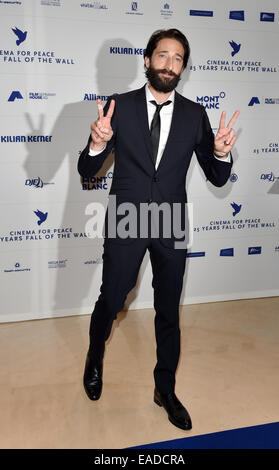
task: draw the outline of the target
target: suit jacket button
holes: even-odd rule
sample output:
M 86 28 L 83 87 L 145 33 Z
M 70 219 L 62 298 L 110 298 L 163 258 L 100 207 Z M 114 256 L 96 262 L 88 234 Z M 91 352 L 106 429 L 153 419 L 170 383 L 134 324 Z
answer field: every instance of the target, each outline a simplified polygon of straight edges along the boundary
M 155 175 L 153 178 L 153 182 L 158 182 L 158 179 Z
M 148 203 L 152 203 L 152 199 L 150 199 L 149 198 Z

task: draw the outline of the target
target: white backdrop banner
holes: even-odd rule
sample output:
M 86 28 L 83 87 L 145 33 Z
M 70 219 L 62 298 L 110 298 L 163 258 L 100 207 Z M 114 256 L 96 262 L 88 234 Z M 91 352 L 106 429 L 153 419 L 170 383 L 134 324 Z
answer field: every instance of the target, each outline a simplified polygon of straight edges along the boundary
M 100 96 L 104 103 L 109 95 L 128 91 L 142 86 L 145 81 L 143 62 L 144 49 L 152 32 L 158 29 L 175 27 L 183 31 L 190 42 L 191 58 L 177 91 L 206 107 L 213 129 L 217 129 L 222 109 L 230 116 L 237 108 L 241 112 L 236 127 L 238 138 L 233 154 L 234 164 L 230 181 L 223 188 L 216 188 L 207 181 L 194 154 L 187 178 L 188 199 L 193 205 L 193 243 L 187 256 L 185 280 L 181 304 L 278 295 L 279 219 L 278 207 L 279 197 L 279 55 L 279 16 L 277 0 L 230 1 L 208 0 L 193 1 L 169 0 L 99 0 L 0 0 L 0 115 L 1 171 L 0 175 L 1 211 L 0 244 L 1 322 L 90 313 L 98 296 L 101 282 L 103 240 L 89 238 L 85 228 L 90 216 L 86 214 L 86 206 L 93 201 L 106 205 L 113 175 L 113 154 L 108 158 L 100 172 L 89 180 L 84 180 L 77 174 L 77 160 L 88 139 L 90 124 L 97 116 L 96 100 Z M 148 256 L 142 265 L 137 286 L 128 298 L 129 309 L 153 307 L 152 275 Z

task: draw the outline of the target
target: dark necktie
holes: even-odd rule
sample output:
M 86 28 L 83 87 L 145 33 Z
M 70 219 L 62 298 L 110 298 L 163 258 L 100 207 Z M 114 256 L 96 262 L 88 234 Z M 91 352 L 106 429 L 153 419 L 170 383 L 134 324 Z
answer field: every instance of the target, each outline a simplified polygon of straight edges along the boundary
M 160 118 L 160 111 L 162 107 L 167 105 L 171 103 L 171 101 L 169 100 L 163 103 L 158 105 L 155 100 L 149 101 L 156 106 L 156 110 L 151 123 L 150 130 L 153 152 L 153 157 L 154 165 L 156 165 L 156 161 L 158 150 L 160 135 L 160 129 L 161 125 Z

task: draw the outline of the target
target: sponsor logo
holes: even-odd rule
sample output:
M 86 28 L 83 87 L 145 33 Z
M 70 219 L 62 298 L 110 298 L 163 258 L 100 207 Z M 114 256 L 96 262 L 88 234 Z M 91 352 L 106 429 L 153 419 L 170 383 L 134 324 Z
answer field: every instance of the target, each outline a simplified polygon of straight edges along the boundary
M 220 252 L 220 256 L 228 256 L 233 257 L 234 255 L 234 248 L 228 248 L 224 249 L 221 249 Z
M 72 58 L 64 57 L 56 57 L 56 53 L 54 51 L 37 49 L 36 50 L 16 48 L 17 49 L 8 49 L 7 47 L 3 47 L 0 51 L 0 62 L 8 63 L 12 62 L 13 63 L 37 63 L 67 65 L 74 65 L 74 61 Z M 11 28 L 11 29 L 16 37 L 17 37 L 16 42 L 17 46 L 21 45 L 26 39 L 27 35 L 27 31 L 24 32 L 17 27 Z
M 94 260 L 90 260 L 84 261 L 85 266 L 86 265 L 99 264 L 101 264 L 103 263 L 103 259 L 102 258 L 98 258 Z
M 46 221 L 48 214 L 48 212 L 45 213 L 37 209 L 37 211 L 33 211 L 38 218 L 40 220 L 37 220 L 37 224 L 40 225 L 44 222 Z
M 19 92 L 21 91 L 13 91 L 10 95 L 8 99 L 9 102 L 13 102 L 17 99 L 23 99 L 23 97 L 21 93 Z
M 130 5 L 130 11 L 126 11 L 126 14 L 131 15 L 138 15 L 142 16 L 143 14 L 143 13 L 139 11 L 139 2 L 133 1 L 132 1 Z
M 48 268 L 51 269 L 55 269 L 66 268 L 68 260 L 66 259 L 64 260 L 57 260 L 49 261 L 48 264 Z
M 255 247 L 249 247 L 248 250 L 248 255 L 252 255 L 261 254 L 262 252 L 262 248 L 261 246 L 257 246 Z
M 104 176 L 95 176 L 86 178 L 82 178 L 82 190 L 109 190 L 108 185 L 109 179 L 112 179 L 113 175 L 114 174 L 110 171 Z
M 229 41 L 229 43 L 233 50 L 232 49 L 231 55 L 233 56 L 237 54 L 240 50 L 241 46 L 241 44 L 238 44 L 232 40 L 233 41 Z
M 252 97 L 249 103 L 248 102 L 248 106 L 254 106 L 254 104 L 260 104 L 260 102 L 258 97 Z
M 48 183 L 41 181 L 43 180 L 39 177 L 35 177 L 37 178 L 27 179 L 25 181 L 25 186 L 40 188 L 42 188 L 46 185 L 50 185 L 55 183 L 46 182 Z
M 32 270 L 29 268 L 23 267 L 25 268 L 21 267 L 21 266 L 19 262 L 16 262 L 13 268 L 9 269 L 5 269 L 2 271 L 6 273 L 17 272 L 28 272 Z
M 144 55 L 145 49 L 139 48 L 124 47 L 110 46 L 109 50 L 110 54 L 129 55 Z
M 244 21 L 245 21 L 245 15 L 244 10 L 237 10 L 235 11 L 230 11 L 229 15 L 229 19 L 233 20 Z
M 9 0 L 0 0 L 0 4 L 11 5 L 21 5 L 22 3 L 21 1 Z
M 56 96 L 56 93 L 35 92 L 34 92 L 30 92 L 27 94 L 27 98 L 30 100 L 46 100 L 50 98 L 48 97 L 52 97 Z M 12 92 L 8 99 L 8 101 L 12 102 L 16 100 L 17 99 L 24 99 L 23 96 L 20 91 L 17 90 Z
M 60 1 L 61 0 L 41 0 L 41 5 L 46 6 L 56 6 L 60 7 L 61 6 Z
M 213 17 L 213 11 L 203 10 L 190 10 L 189 14 L 191 15 L 189 16 L 196 16 L 209 17 Z
M 279 98 L 265 98 L 264 101 L 265 104 L 279 104 Z
M 24 142 L 39 143 L 50 143 L 52 140 L 52 136 L 47 136 L 49 135 L 44 136 L 40 135 L 20 136 L 14 135 L 1 135 L 0 138 L 1 143 L 20 143 Z
M 259 73 L 261 72 L 270 73 L 274 72 L 277 73 L 277 69 L 273 65 L 266 65 L 260 60 L 252 60 L 251 58 L 242 60 L 235 60 L 235 58 L 231 60 L 224 58 L 216 57 L 218 58 L 209 58 L 203 63 L 197 64 L 193 63 L 190 67 L 190 71 L 209 71 L 216 72 L 214 71 L 233 72 L 244 72 Z M 229 51 L 231 56 L 233 57 L 238 54 L 242 45 L 234 40 L 228 41 L 231 48 Z
M 220 105 L 219 101 L 220 97 L 221 99 L 225 98 L 226 94 L 226 93 L 222 91 L 222 92 L 219 93 L 219 95 L 215 95 L 211 96 L 207 95 L 203 96 L 197 96 L 196 98 L 196 102 L 204 106 L 205 108 L 210 109 L 219 109 L 219 105 Z
M 261 104 L 262 101 L 263 104 L 270 105 L 278 105 L 279 103 L 279 98 L 269 97 L 263 97 L 261 98 L 261 103 L 260 101 L 258 97 L 252 97 L 249 103 L 248 102 L 248 106 L 252 106 L 255 104 Z
M 28 97 L 31 100 L 46 100 L 50 97 L 52 97 L 56 96 L 56 93 L 52 93 L 38 92 L 29 92 Z
M 274 13 L 262 12 L 260 14 L 260 21 L 263 22 L 274 22 L 275 16 L 275 14 Z
M 233 173 L 232 173 L 230 177 L 230 181 L 234 183 L 235 182 L 239 179 L 238 178 L 237 174 Z
M 202 251 L 198 252 L 188 252 L 186 255 L 186 257 L 190 258 L 195 257 L 205 257 L 205 251 Z
M 99 95 L 92 93 L 85 93 L 83 99 L 84 100 L 92 101 L 96 101 L 97 99 L 101 99 L 103 101 L 107 101 L 109 97 L 110 96 L 104 95 Z
M 263 180 L 271 182 L 273 182 L 278 179 L 279 179 L 279 177 L 276 176 L 272 173 L 274 172 L 272 172 L 265 174 L 261 174 L 260 179 Z
M 232 203 L 231 204 L 231 205 L 234 210 L 232 215 L 235 216 L 239 213 L 242 207 L 242 205 L 239 205 L 234 202 Z
M 103 3 L 96 1 L 94 2 L 84 2 L 80 4 L 81 7 L 97 9 L 101 10 L 105 10 L 108 9 L 107 5 Z
M 167 20 L 171 18 L 173 14 L 173 12 L 170 8 L 170 4 L 166 3 L 163 6 L 163 7 L 160 11 L 161 16 L 165 19 Z
M 27 35 L 27 31 L 24 32 L 19 29 L 20 28 L 14 27 L 16 28 L 11 28 L 14 33 L 16 36 L 17 37 L 16 44 L 18 46 L 23 42 L 26 40 Z

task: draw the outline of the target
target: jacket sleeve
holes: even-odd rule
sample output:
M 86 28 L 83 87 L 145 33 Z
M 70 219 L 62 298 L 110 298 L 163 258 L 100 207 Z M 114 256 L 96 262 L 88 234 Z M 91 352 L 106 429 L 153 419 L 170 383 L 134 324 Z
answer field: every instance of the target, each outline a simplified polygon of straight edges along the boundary
M 113 135 L 110 141 L 108 141 L 106 147 L 103 152 L 95 156 L 89 155 L 89 147 L 92 140 L 91 135 L 90 135 L 86 146 L 81 153 L 79 157 L 77 168 L 79 173 L 82 177 L 87 178 L 94 176 L 99 171 L 103 164 L 106 158 L 112 150 L 114 146 L 116 134 L 116 109 L 114 109 L 114 113 L 111 120 L 111 124 L 113 131 Z M 106 114 L 110 104 L 111 99 L 115 99 L 116 95 L 112 95 L 108 100 L 104 108 L 104 114 Z
M 231 155 L 231 162 L 226 162 L 217 159 L 214 155 L 214 135 L 212 130 L 210 124 L 207 114 L 203 107 L 198 131 L 195 149 L 194 149 L 199 163 L 204 172 L 205 175 L 212 184 L 218 187 L 224 186 L 230 176 L 233 161 Z

